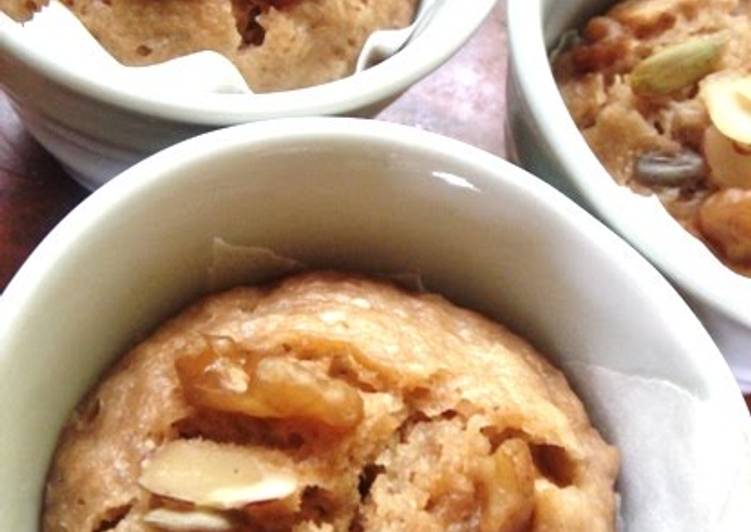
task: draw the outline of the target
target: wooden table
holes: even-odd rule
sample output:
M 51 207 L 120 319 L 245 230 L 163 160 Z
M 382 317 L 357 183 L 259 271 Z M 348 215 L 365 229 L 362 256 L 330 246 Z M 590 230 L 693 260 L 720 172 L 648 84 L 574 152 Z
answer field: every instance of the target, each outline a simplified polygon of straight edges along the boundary
M 505 2 L 501 2 L 479 31 L 455 57 L 430 76 L 416 85 L 379 115 L 378 119 L 410 125 L 459 139 L 501 156 L 505 156 L 504 135 L 506 55 Z M 88 192 L 66 176 L 58 163 L 29 136 L 10 107 L 4 94 L 0 91 L 0 291 L 4 288 L 31 251 L 61 218 L 87 196 Z M 751 409 L 751 394 L 746 399 Z

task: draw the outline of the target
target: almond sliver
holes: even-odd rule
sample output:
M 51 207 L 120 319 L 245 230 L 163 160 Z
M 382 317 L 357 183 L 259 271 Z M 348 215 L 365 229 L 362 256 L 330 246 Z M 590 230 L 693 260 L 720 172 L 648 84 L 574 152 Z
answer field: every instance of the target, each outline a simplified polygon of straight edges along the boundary
M 183 531 L 205 530 L 208 531 L 221 531 L 232 530 L 234 525 L 227 517 L 218 513 L 205 510 L 179 511 L 161 508 L 149 511 L 144 517 L 143 521 L 148 524 L 153 525 L 166 530 Z
M 247 504 L 281 499 L 292 495 L 297 489 L 297 479 L 290 473 L 263 462 L 251 449 L 201 440 L 174 440 L 158 450 L 143 467 L 139 482 L 142 487 L 152 493 L 215 509 L 226 509 L 239 508 Z
M 293 494 L 296 488 L 296 484 L 293 480 L 286 476 L 273 474 L 266 477 L 259 482 L 242 486 L 224 487 L 213 490 L 206 499 L 227 508 L 238 508 L 250 503 L 283 499 Z

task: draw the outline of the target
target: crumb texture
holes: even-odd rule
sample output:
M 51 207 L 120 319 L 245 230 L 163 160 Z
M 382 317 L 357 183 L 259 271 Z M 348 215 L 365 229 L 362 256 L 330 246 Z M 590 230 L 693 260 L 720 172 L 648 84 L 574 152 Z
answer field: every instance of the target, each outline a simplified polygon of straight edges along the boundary
M 385 282 L 352 275 L 315 272 L 293 276 L 271 286 L 238 288 L 199 300 L 122 358 L 78 407 L 63 432 L 48 478 L 42 524 L 46 532 L 72 532 L 190 530 L 308 531 L 614 531 L 618 456 L 591 425 L 583 407 L 561 374 L 524 341 L 496 323 L 434 295 L 412 293 Z M 181 460 L 200 464 L 203 481 L 180 469 Z M 210 477 L 213 489 L 204 493 L 205 477 Z

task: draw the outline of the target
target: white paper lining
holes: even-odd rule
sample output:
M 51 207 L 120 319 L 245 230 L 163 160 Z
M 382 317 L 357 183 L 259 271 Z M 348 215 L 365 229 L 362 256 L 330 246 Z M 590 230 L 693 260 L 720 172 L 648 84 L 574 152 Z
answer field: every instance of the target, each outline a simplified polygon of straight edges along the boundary
M 210 293 L 242 285 L 256 285 L 270 282 L 292 274 L 301 272 L 308 269 L 307 265 L 295 259 L 280 255 L 268 248 L 257 246 L 236 245 L 226 242 L 223 238 L 214 237 L 211 246 L 211 263 L 207 272 L 207 283 Z M 409 272 L 389 273 L 381 272 L 374 275 L 388 280 L 406 289 L 420 293 L 426 292 L 421 274 Z
M 66 70 L 76 72 L 88 79 L 98 79 L 107 78 L 113 84 L 126 85 L 140 92 L 199 93 L 240 94 L 253 95 L 236 66 L 218 52 L 202 51 L 145 67 L 127 67 L 116 61 L 95 39 L 73 13 L 57 0 L 51 0 L 49 5 L 40 10 L 30 21 L 19 24 L 0 11 L 0 32 L 13 34 Z M 405 29 L 375 31 L 367 40 L 357 61 L 358 72 L 397 53 L 431 17 L 442 0 L 420 0 L 414 22 Z
M 728 420 L 711 405 L 670 381 L 626 374 L 603 366 L 574 363 L 562 365 L 561 369 L 573 380 L 586 386 L 579 386 L 578 392 L 587 405 L 591 416 L 601 424 L 600 429 L 608 440 L 618 446 L 622 461 L 618 486 L 623 502 L 621 513 L 624 530 L 707 531 L 747 531 L 749 520 L 748 502 L 751 498 L 751 434 L 747 426 L 739 429 L 735 418 Z M 647 420 L 663 420 L 659 424 Z

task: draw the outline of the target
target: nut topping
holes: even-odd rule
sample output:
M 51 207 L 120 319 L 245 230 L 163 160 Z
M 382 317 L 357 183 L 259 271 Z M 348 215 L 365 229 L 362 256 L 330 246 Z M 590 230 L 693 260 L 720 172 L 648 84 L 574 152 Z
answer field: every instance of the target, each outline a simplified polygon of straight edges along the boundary
M 736 142 L 747 145 L 751 143 L 751 76 L 733 72 L 724 72 L 707 78 L 702 84 L 700 95 L 707 107 L 712 123 L 723 135 Z
M 662 96 L 692 85 L 714 71 L 717 60 L 720 56 L 725 43 L 725 37 L 718 35 L 699 37 L 667 47 L 654 53 L 639 63 L 631 73 L 630 83 L 634 91 L 639 94 L 649 96 Z
M 342 380 L 331 377 L 309 362 L 272 355 L 267 356 L 243 351 L 229 339 L 209 339 L 207 349 L 198 356 L 187 356 L 176 360 L 177 372 L 188 402 L 198 407 L 244 414 L 252 417 L 278 419 L 298 418 L 319 422 L 340 430 L 347 430 L 356 426 L 363 419 L 363 402 L 357 390 Z
M 179 511 L 163 508 L 157 508 L 149 511 L 142 520 L 149 525 L 153 525 L 162 529 L 178 531 L 193 531 L 197 530 L 208 531 L 221 531 L 232 530 L 234 527 L 233 523 L 225 516 L 216 512 L 200 509 L 189 511 Z
M 227 509 L 240 508 L 248 504 L 283 499 L 293 494 L 297 488 L 297 479 L 290 474 L 261 461 L 250 449 L 200 440 L 175 440 L 162 447 L 144 466 L 138 483 L 151 493 L 215 509 Z

